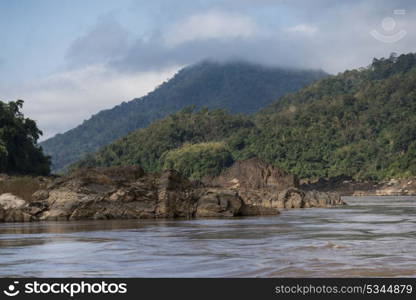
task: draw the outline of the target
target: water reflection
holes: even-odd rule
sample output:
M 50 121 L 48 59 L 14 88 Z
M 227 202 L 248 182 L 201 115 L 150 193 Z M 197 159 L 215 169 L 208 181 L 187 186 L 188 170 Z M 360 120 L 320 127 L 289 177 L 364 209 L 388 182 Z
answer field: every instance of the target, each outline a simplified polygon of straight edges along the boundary
M 313 276 L 317 277 L 340 276 L 416 276 L 415 230 L 416 197 L 364 197 L 358 198 L 346 197 L 348 207 L 332 209 L 291 210 L 283 213 L 279 216 L 230 219 L 115 221 L 59 222 L 21 224 L 0 224 L 0 276 L 35 276 L 44 277 L 91 276 L 128 277 L 280 277 Z

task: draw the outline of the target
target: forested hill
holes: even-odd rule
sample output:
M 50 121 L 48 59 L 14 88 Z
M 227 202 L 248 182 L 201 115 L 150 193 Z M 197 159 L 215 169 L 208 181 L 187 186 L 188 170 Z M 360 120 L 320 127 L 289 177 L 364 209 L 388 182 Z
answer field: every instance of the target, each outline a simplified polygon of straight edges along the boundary
M 200 179 L 192 170 L 195 166 L 199 165 L 198 175 L 206 175 L 202 173 L 216 174 L 223 168 L 227 167 L 233 162 L 230 154 L 223 141 L 240 130 L 254 128 L 254 124 L 245 115 L 232 115 L 222 110 L 209 110 L 205 108 L 198 111 L 191 108 L 185 108 L 178 112 L 170 115 L 161 120 L 156 121 L 146 128 L 135 131 L 109 145 L 104 147 L 97 153 L 88 155 L 85 159 L 77 163 L 76 167 L 86 167 L 124 165 L 138 165 L 150 172 L 157 172 L 165 168 L 165 156 L 176 155 L 177 149 L 185 151 L 185 162 L 191 170 L 180 170 L 183 174 Z M 194 152 L 194 156 L 186 157 Z M 194 144 L 200 146 L 195 148 Z
M 234 161 L 256 156 L 302 178 L 335 177 L 348 177 L 358 179 L 371 179 L 406 178 L 416 176 L 416 54 L 408 54 L 397 57 L 393 55 L 387 59 L 375 59 L 369 67 L 350 71 L 323 79 L 295 93 L 288 95 L 252 116 L 233 116 L 221 111 L 195 111 L 185 110 L 155 123 L 149 127 L 130 134 L 80 162 L 77 166 L 98 166 L 139 164 L 149 171 L 158 171 L 164 168 L 174 168 L 192 178 L 199 179 L 206 175 L 216 175 Z
M 416 54 L 406 54 L 398 57 L 394 55 L 386 59 L 375 59 L 369 67 L 345 72 L 320 81 L 307 87 L 296 93 L 283 97 L 280 103 L 274 103 L 256 115 L 255 123 L 261 135 L 245 137 L 239 142 L 245 145 L 237 156 L 249 156 L 254 154 L 304 178 L 331 177 L 344 176 L 359 179 L 375 179 L 375 180 L 416 176 Z
M 117 106 L 108 110 L 101 111 L 77 127 L 63 134 L 59 134 L 41 143 L 46 153 L 52 156 L 53 169 L 58 170 L 78 160 L 87 153 L 95 152 L 99 147 L 107 144 L 139 128 L 145 127 L 153 121 L 191 105 L 225 109 L 232 113 L 253 113 L 288 92 L 292 92 L 327 75 L 321 71 L 306 71 L 264 67 L 242 62 L 238 62 L 222 64 L 211 62 L 204 62 L 199 64 L 182 69 L 170 80 L 164 83 L 146 96 Z

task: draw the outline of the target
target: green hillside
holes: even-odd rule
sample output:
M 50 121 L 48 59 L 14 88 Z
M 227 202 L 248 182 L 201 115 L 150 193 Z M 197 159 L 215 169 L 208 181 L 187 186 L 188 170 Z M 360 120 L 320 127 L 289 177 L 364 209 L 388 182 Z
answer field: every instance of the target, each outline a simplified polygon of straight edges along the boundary
M 154 123 L 147 128 L 139 130 L 102 149 L 97 153 L 80 162 L 78 166 L 137 164 L 142 166 L 148 171 L 158 171 L 166 167 L 175 167 L 192 178 L 200 178 L 204 176 L 217 173 L 230 164 L 230 159 L 235 160 L 257 156 L 303 178 L 332 177 L 343 176 L 359 179 L 370 179 L 403 178 L 416 176 L 416 54 L 408 54 L 397 57 L 393 55 L 387 59 L 374 60 L 370 67 L 349 71 L 323 79 L 295 93 L 286 96 L 254 115 L 249 117 L 230 115 L 223 111 L 199 111 L 185 110 Z M 208 156 L 212 162 L 210 166 L 203 162 Z
M 130 132 L 148 125 L 153 121 L 164 117 L 183 108 L 191 105 L 208 107 L 212 109 L 222 108 L 232 113 L 253 113 L 274 101 L 287 92 L 292 92 L 327 75 L 322 71 L 306 71 L 264 67 L 247 63 L 239 62 L 222 64 L 211 62 L 204 62 L 199 64 L 182 69 L 170 80 L 166 82 L 144 97 L 120 104 L 112 109 L 101 111 L 77 127 L 63 134 L 59 134 L 41 143 L 46 153 L 52 156 L 53 170 L 58 170 L 82 158 L 85 154 L 94 152 L 99 148 Z
M 146 128 L 138 130 L 115 142 L 101 149 L 97 154 L 89 155 L 83 160 L 76 165 L 82 167 L 124 165 L 139 165 L 147 171 L 152 172 L 161 171 L 166 164 L 173 164 L 172 157 L 180 157 L 179 149 L 190 155 L 194 152 L 199 152 L 200 156 L 205 153 L 200 149 L 192 149 L 192 144 L 207 143 L 204 148 L 211 146 L 217 147 L 213 143 L 209 144 L 208 142 L 218 142 L 233 135 L 237 130 L 254 128 L 254 124 L 246 116 L 240 115 L 232 115 L 222 110 L 215 110 L 201 109 L 197 111 L 192 108 L 186 108 L 161 120 L 156 121 Z M 212 151 L 206 151 L 206 155 L 216 156 L 217 150 L 213 148 Z M 196 156 L 193 164 L 198 164 Z M 185 172 L 191 176 L 193 175 L 189 172 Z M 179 151 L 169 152 L 176 149 Z M 187 150 L 182 147 L 191 148 Z M 224 164 L 219 163 L 220 167 Z
M 348 176 L 358 179 L 380 179 L 400 177 L 410 177 L 416 174 L 416 55 L 410 54 L 397 57 L 393 55 L 388 59 L 374 60 L 371 66 L 365 69 L 347 71 L 337 76 L 322 80 L 294 94 L 284 97 L 280 103 L 275 103 L 256 115 L 255 123 L 261 134 L 244 137 L 242 142 L 245 146 L 235 154 L 239 157 L 256 155 L 304 178 Z

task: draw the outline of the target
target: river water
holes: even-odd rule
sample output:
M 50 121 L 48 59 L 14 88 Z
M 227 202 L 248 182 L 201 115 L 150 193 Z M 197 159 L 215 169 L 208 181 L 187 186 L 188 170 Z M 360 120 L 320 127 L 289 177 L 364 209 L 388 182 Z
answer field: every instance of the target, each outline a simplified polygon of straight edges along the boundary
M 280 216 L 225 219 L 202 219 L 190 220 L 54 222 L 15 224 L 0 224 L 0 277 L 10 276 L 61 277 L 277 277 L 356 277 L 361 276 L 382 277 L 405 276 L 416 277 L 416 197 L 345 197 L 347 207 L 328 209 L 304 209 L 285 211 Z

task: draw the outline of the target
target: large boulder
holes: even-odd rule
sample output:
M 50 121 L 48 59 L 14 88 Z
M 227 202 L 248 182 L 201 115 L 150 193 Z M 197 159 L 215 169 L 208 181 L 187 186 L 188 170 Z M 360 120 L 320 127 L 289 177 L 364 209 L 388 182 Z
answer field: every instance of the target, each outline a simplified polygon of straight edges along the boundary
M 185 218 L 193 217 L 195 213 L 197 203 L 195 198 L 191 191 L 192 191 L 191 183 L 186 179 L 181 176 L 181 174 L 173 170 L 167 170 L 158 178 L 156 190 L 157 190 L 157 200 L 155 210 L 155 217 L 160 218 L 186 217 Z
M 25 208 L 28 206 L 28 202 L 22 199 L 21 199 L 14 195 L 9 193 L 4 194 L 0 195 L 0 222 L 27 222 L 33 220 L 29 213 L 25 212 Z
M 305 205 L 304 207 L 306 208 L 315 207 L 331 207 L 345 205 L 340 196 L 340 194 L 332 192 L 323 192 L 312 190 L 314 191 L 309 191 L 305 193 L 304 201 Z
M 43 202 L 49 209 L 44 210 L 37 216 L 39 220 L 69 220 L 92 219 L 121 219 L 144 218 L 155 217 L 155 211 L 158 199 L 157 191 L 157 187 L 152 176 L 146 176 L 143 170 L 138 167 L 114 167 L 110 168 L 102 168 L 81 170 L 59 179 L 50 186 L 48 191 L 37 192 L 39 194 L 34 195 L 38 202 Z
M 220 189 L 208 189 L 202 193 L 199 197 L 197 204 L 196 217 L 227 217 L 240 216 L 242 208 L 244 205 L 244 203 L 240 196 L 236 192 L 232 190 Z
M 231 167 L 216 178 L 213 179 L 213 184 L 228 188 L 242 190 L 252 190 L 267 189 L 277 191 L 285 190 L 285 189 L 298 187 L 298 181 L 296 176 L 285 173 L 274 166 L 268 164 L 257 158 L 252 158 L 247 160 L 235 162 Z
M 314 207 L 329 207 L 344 204 L 338 193 L 320 192 L 312 191 L 306 192 L 299 189 L 299 182 L 296 176 L 285 173 L 274 166 L 268 164 L 257 158 L 253 158 L 242 161 L 238 161 L 231 167 L 216 178 L 212 179 L 212 184 L 224 188 L 232 189 L 237 191 L 244 202 L 251 210 L 251 214 L 256 214 L 256 210 L 260 215 L 261 208 L 270 212 L 273 210 L 292 209 Z
M 298 189 L 294 188 L 290 188 L 283 191 L 279 192 L 277 201 L 276 202 L 277 208 L 292 209 L 300 208 L 304 208 L 304 196 L 305 196 L 304 192 Z
M 84 206 L 84 204 L 92 201 L 96 199 L 95 195 L 91 194 L 84 194 L 79 192 L 73 191 L 67 188 L 60 188 L 49 192 L 49 196 L 46 200 L 48 209 L 42 212 L 38 216 L 39 220 L 58 221 L 67 220 L 70 218 L 74 211 Z
M 9 209 L 13 209 L 20 208 L 26 205 L 27 203 L 26 201 L 12 194 L 8 193 L 5 193 L 0 195 L 0 207 L 6 210 Z

